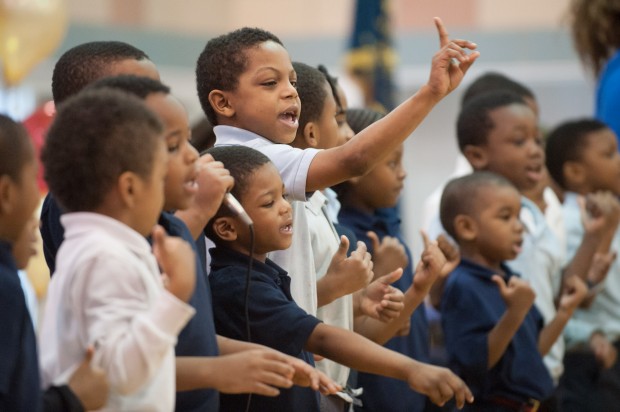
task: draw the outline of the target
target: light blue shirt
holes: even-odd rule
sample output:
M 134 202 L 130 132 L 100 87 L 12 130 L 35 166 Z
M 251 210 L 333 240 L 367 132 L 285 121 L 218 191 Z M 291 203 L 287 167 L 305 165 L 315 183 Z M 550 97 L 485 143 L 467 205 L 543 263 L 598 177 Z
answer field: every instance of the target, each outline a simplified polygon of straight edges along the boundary
M 617 258 L 611 266 L 608 273 L 602 290 L 588 309 L 577 309 L 565 331 L 568 345 L 588 342 L 592 333 L 598 330 L 603 332 L 610 340 L 614 341 L 620 337 L 620 262 Z M 582 241 L 584 233 L 577 193 L 566 193 L 563 209 L 567 240 L 567 256 L 572 258 Z M 617 231 L 611 245 L 611 250 L 620 251 L 620 231 Z
M 520 218 L 524 226 L 523 244 L 521 253 L 513 260 L 505 263 L 514 271 L 520 274 L 522 278 L 528 281 L 536 294 L 535 305 L 543 317 L 545 325 L 552 321 L 557 313 L 555 303 L 560 291 L 562 269 L 564 261 L 563 253 L 559 240 L 549 226 L 545 216 L 536 204 L 521 195 L 521 207 Z M 556 384 L 563 371 L 564 340 L 561 336 L 554 344 L 548 353 L 544 358 L 544 362 Z

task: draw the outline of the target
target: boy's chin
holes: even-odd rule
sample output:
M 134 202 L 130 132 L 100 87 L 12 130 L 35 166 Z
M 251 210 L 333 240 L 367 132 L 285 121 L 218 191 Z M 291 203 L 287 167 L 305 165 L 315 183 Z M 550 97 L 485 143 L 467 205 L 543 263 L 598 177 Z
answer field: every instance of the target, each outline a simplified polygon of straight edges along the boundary
M 291 133 L 281 133 L 273 138 L 268 139 L 274 143 L 281 144 L 286 144 L 290 145 L 295 139 L 296 135 L 296 131 L 295 131 Z

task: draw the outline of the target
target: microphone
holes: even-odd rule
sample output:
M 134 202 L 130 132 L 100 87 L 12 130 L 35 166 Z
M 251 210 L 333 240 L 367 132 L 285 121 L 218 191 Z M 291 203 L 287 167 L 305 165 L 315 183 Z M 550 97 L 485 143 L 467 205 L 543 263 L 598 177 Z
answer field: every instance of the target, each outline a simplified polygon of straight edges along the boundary
M 223 202 L 235 216 L 238 216 L 245 224 L 249 226 L 253 225 L 253 222 L 247 213 L 236 198 L 232 194 L 228 192 L 224 197 Z

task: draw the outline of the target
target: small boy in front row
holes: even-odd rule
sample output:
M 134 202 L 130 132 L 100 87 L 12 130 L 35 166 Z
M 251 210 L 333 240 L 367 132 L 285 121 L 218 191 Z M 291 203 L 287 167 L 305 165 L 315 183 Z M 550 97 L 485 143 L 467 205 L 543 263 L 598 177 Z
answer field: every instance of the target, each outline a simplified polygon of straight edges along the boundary
M 61 217 L 66 236 L 57 254 L 56 273 L 50 282 L 42 332 L 47 350 L 41 361 L 45 382 L 62 382 L 80 360 L 81 348 L 91 345 L 96 347 L 93 363 L 106 372 L 110 382 L 110 393 L 104 410 L 133 410 L 172 411 L 175 403 L 175 366 L 174 347 L 179 333 L 194 313 L 194 309 L 186 303 L 193 294 L 195 282 L 195 260 L 190 246 L 181 239 L 167 236 L 162 228 L 156 225 L 164 204 L 164 183 L 166 178 L 168 157 L 162 123 L 137 97 L 114 90 L 84 91 L 60 105 L 56 118 L 49 131 L 42 156 L 47 184 L 62 207 L 69 212 Z M 153 237 L 153 248 L 145 238 L 150 232 Z
M 544 335 L 554 334 L 554 321 L 543 327 L 543 317 L 533 304 L 536 296 L 531 287 L 508 267 L 504 262 L 514 259 L 522 248 L 524 227 L 519 218 L 521 207 L 519 191 L 505 177 L 490 172 L 480 171 L 451 181 L 443 191 L 440 208 L 440 216 L 443 227 L 458 243 L 462 259 L 459 265 L 448 278 L 441 301 L 442 322 L 450 366 L 471 388 L 477 400 L 467 410 L 486 411 L 529 411 L 537 409 L 541 402 L 552 394 L 554 386 L 550 375 L 543 362 Z M 562 294 L 557 310 L 570 316 L 586 294 L 585 288 L 576 287 Z
M 211 250 L 211 273 L 209 279 L 212 290 L 216 328 L 222 335 L 238 339 L 247 339 L 245 311 L 246 305 L 245 296 L 248 265 L 252 264 L 251 281 L 247 303 L 250 339 L 312 363 L 311 352 L 359 370 L 380 374 L 407 381 L 410 387 L 427 395 L 436 403 L 443 404 L 454 396 L 459 407 L 473 400 L 469 390 L 460 379 L 447 370 L 424 364 L 386 349 L 350 331 L 326 325 L 297 306 L 290 295 L 290 276 L 266 257 L 268 252 L 289 248 L 292 236 L 292 208 L 285 198 L 284 185 L 277 170 L 267 157 L 254 149 L 241 146 L 221 146 L 209 150 L 210 154 L 227 168 L 236 181 L 231 193 L 238 199 L 253 222 L 252 229 L 240 218 L 231 214 L 225 206 L 220 209 L 204 230 L 217 246 Z M 309 388 L 294 387 L 289 390 L 282 390 L 280 396 L 273 398 L 253 396 L 250 402 L 250 411 L 319 411 L 318 398 Z M 428 278 L 434 278 L 430 272 L 442 270 L 445 259 L 435 244 L 431 245 L 426 263 L 429 273 Z M 221 395 L 220 411 L 239 411 L 246 407 L 247 397 Z

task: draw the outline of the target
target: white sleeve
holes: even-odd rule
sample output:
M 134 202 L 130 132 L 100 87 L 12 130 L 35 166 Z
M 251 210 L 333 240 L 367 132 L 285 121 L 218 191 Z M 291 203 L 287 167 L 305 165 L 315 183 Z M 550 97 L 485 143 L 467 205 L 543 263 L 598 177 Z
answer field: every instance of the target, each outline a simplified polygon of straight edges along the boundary
M 138 268 L 116 257 L 108 255 L 90 260 L 77 272 L 71 287 L 71 298 L 75 303 L 71 306 L 83 309 L 81 314 L 88 341 L 97 345 L 93 363 L 105 371 L 112 388 L 122 395 L 130 394 L 141 388 L 158 370 L 167 352 L 175 346 L 177 335 L 194 313 L 195 310 L 162 288 L 152 274 L 144 274 L 144 268 Z

